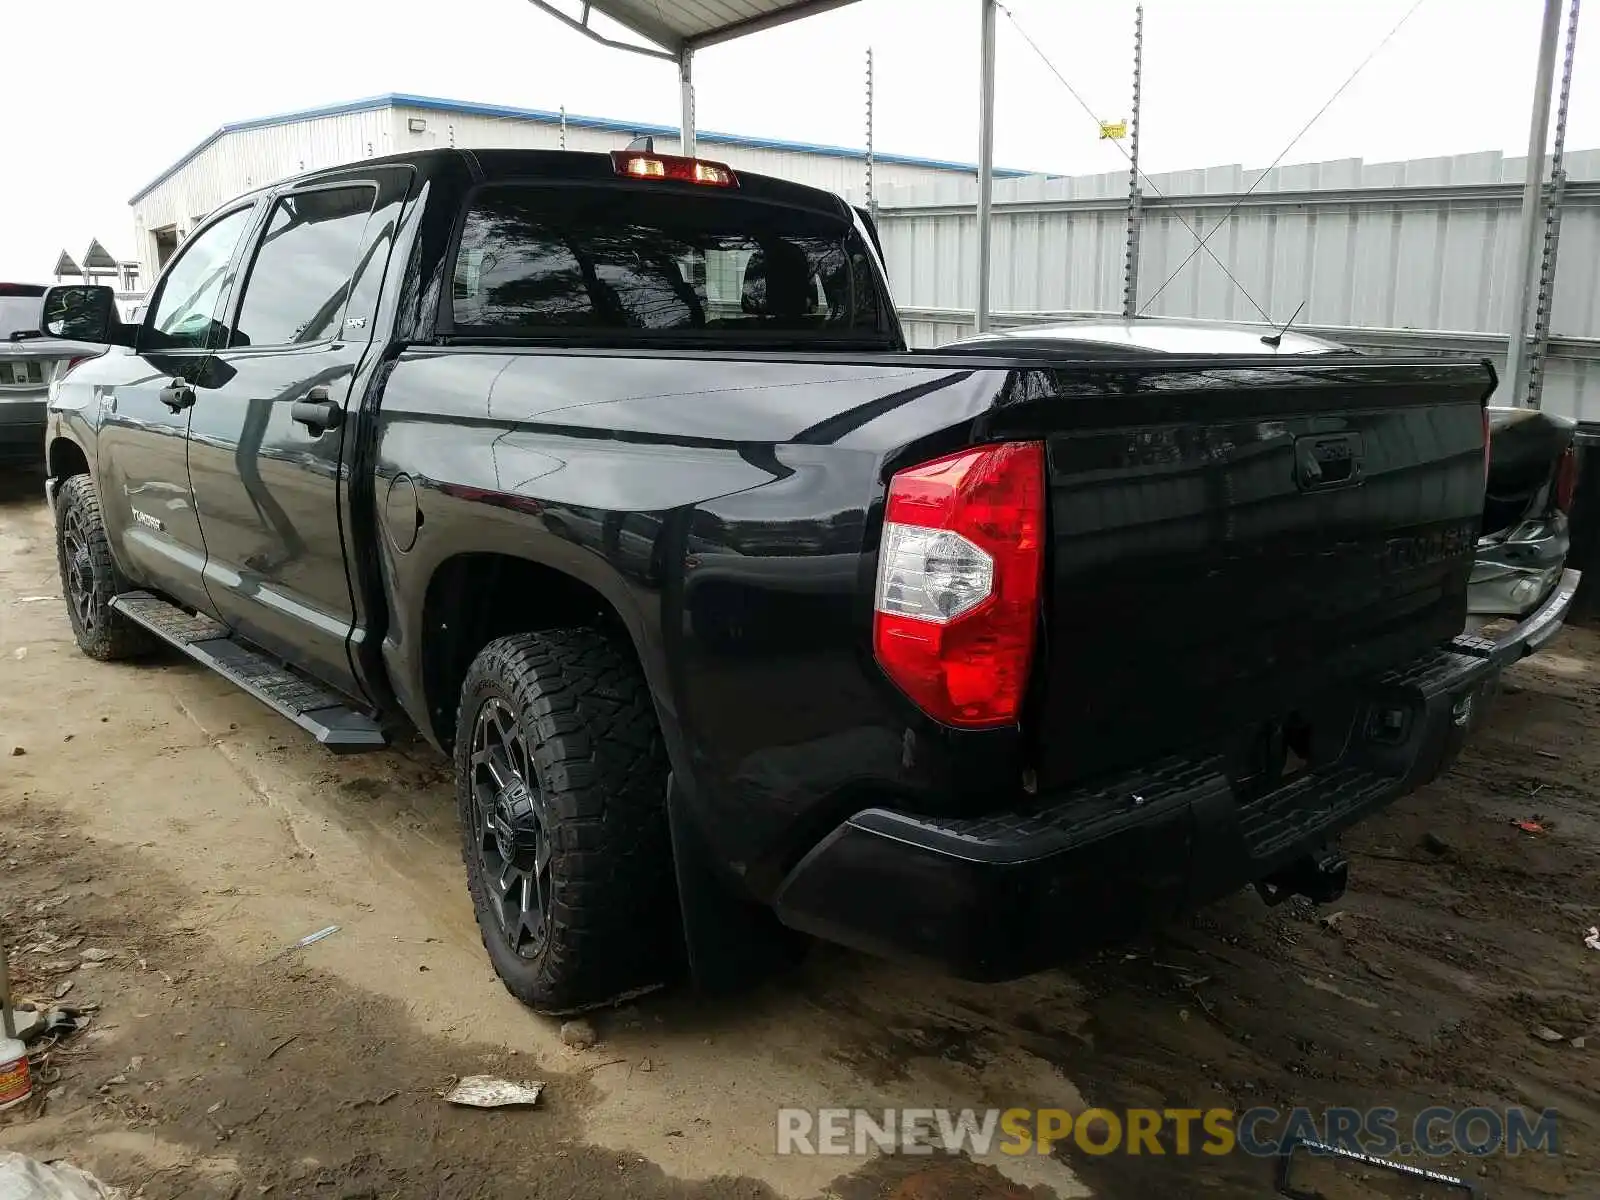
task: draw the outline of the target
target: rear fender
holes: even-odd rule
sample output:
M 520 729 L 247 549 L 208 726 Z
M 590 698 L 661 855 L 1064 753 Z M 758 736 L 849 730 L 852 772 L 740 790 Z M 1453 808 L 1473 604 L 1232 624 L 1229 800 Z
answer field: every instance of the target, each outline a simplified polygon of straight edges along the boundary
M 423 627 L 429 590 L 443 566 L 462 555 L 498 555 L 552 571 L 586 586 L 611 608 L 632 643 L 664 719 L 672 713 L 658 625 L 645 612 L 628 580 L 584 542 L 586 532 L 602 538 L 608 523 L 597 515 L 591 520 L 574 520 L 571 513 L 547 511 L 539 500 L 472 485 L 432 482 L 418 485 L 409 474 L 379 483 L 380 510 L 385 528 L 386 579 L 391 591 L 391 623 L 384 645 L 384 659 L 400 705 L 431 740 L 432 723 L 423 673 L 427 641 L 438 632 Z M 393 534 L 407 522 L 407 506 L 414 503 L 420 526 L 411 549 L 401 552 Z M 528 597 L 531 607 L 539 597 Z

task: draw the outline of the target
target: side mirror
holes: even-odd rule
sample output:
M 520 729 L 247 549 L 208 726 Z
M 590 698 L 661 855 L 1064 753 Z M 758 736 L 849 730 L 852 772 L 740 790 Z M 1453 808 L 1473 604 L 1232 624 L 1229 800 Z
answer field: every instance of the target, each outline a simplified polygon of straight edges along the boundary
M 42 330 L 46 337 L 95 343 L 123 342 L 122 326 L 117 314 L 112 288 L 98 285 L 64 285 L 49 288 L 44 295 L 41 320 Z

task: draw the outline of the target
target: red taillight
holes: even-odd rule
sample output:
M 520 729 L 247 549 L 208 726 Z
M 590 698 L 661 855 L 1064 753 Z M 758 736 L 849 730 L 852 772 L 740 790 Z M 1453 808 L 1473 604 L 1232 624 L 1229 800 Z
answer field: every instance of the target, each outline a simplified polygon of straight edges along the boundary
M 1578 455 L 1575 447 L 1569 446 L 1562 454 L 1558 461 L 1555 474 L 1554 502 L 1557 509 L 1564 513 L 1571 513 L 1578 479 Z
M 630 151 L 614 151 L 611 155 L 616 173 L 632 178 L 650 180 L 667 180 L 697 184 L 705 186 L 730 188 L 739 186 L 737 178 L 731 169 L 724 164 L 692 158 Z
M 70 358 L 65 361 L 56 375 L 58 380 L 63 377 L 78 365 L 96 356 L 94 355 L 83 355 Z
M 1019 717 L 1032 658 L 1041 582 L 1045 522 L 1043 446 L 1037 442 L 1014 442 L 974 449 L 897 472 L 889 485 L 875 596 L 874 643 L 876 658 L 891 679 L 926 713 L 947 725 L 975 728 L 1014 724 Z

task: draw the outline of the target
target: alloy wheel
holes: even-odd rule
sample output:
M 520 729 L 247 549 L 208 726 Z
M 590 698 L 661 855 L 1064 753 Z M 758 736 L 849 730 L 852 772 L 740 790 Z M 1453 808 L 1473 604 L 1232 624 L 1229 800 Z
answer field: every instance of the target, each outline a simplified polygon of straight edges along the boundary
M 87 518 L 76 506 L 70 506 L 65 514 L 63 533 L 63 553 L 67 597 L 84 633 L 92 635 L 96 627 L 94 595 L 95 584 Z
M 529 744 L 515 713 L 502 701 L 492 697 L 484 702 L 475 721 L 470 764 L 476 839 L 483 879 L 499 928 L 513 950 L 523 957 L 535 957 L 547 941 L 549 927 L 551 842 L 546 801 L 533 771 Z

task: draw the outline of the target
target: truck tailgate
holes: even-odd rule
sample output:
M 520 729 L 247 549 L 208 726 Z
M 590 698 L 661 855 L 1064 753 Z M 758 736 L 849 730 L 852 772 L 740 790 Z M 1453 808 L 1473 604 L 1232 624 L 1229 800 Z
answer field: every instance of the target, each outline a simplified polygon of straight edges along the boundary
M 1121 394 L 1057 396 L 1049 407 L 1030 397 L 1013 414 L 1040 422 L 1046 444 L 1050 518 L 1046 627 L 1035 706 L 1041 787 L 1218 739 L 1246 737 L 1263 723 L 1298 720 L 1338 693 L 1340 682 L 1372 677 L 1448 640 L 1462 629 L 1484 482 L 1483 401 L 1493 382 L 1487 368 L 1473 364 L 1345 360 L 1206 371 L 1203 387 L 1176 366 L 1122 382 Z

